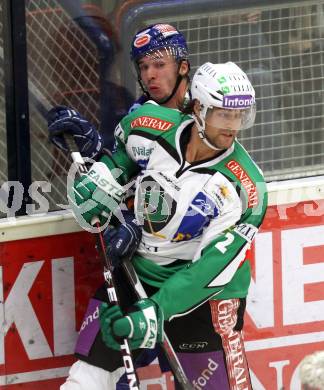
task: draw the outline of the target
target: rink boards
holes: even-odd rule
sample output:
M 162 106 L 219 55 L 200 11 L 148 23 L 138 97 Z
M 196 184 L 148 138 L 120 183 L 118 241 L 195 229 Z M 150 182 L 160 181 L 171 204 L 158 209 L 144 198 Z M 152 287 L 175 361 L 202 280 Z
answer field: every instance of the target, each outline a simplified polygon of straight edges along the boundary
M 102 280 L 100 260 L 94 249 L 94 237 L 89 233 L 80 230 L 70 213 L 64 212 L 35 217 L 24 217 L 8 221 L 0 221 L 0 324 L 0 388 L 4 390 L 17 390 L 58 389 L 73 362 L 73 349 L 88 299 Z M 269 184 L 269 206 L 264 223 L 252 249 L 253 280 L 251 284 L 245 320 L 245 338 L 254 390 L 278 390 L 282 388 L 299 390 L 298 365 L 306 354 L 324 347 L 324 177 L 319 177 Z M 141 369 L 139 373 L 143 390 L 169 390 L 173 388 L 171 373 L 161 374 L 158 365 L 153 363 L 149 369 Z M 207 366 L 201 377 L 197 378 L 198 388 L 207 388 L 209 371 Z

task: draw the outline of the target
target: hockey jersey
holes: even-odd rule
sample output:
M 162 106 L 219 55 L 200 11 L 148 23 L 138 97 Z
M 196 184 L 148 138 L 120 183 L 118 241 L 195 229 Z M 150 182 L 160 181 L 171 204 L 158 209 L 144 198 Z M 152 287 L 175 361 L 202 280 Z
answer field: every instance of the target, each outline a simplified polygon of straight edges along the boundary
M 160 288 L 151 298 L 157 302 L 162 309 L 166 320 L 187 313 L 210 298 L 218 299 L 239 298 L 246 296 L 250 282 L 250 265 L 246 254 L 263 220 L 267 204 L 266 187 L 262 173 L 241 144 L 236 140 L 230 148 L 216 157 L 190 163 L 185 160 L 186 148 L 190 139 L 193 123 L 193 118 L 177 110 L 166 108 L 149 101 L 122 120 L 115 130 L 116 149 L 113 155 L 114 164 L 122 169 L 122 179 L 127 183 L 135 173 L 139 173 L 137 177 L 135 199 L 135 213 L 138 220 L 143 226 L 143 237 L 133 261 L 139 278 L 148 284 Z

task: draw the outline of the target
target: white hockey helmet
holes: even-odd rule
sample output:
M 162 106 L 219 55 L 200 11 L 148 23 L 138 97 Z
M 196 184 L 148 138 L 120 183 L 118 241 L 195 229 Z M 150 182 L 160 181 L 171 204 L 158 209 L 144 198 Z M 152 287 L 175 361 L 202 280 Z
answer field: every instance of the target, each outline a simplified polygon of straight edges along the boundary
M 241 117 L 238 130 L 246 129 L 252 126 L 255 120 L 256 109 L 255 100 L 255 91 L 247 76 L 235 63 L 231 62 L 220 64 L 214 64 L 207 62 L 198 68 L 194 75 L 191 86 L 192 99 L 197 99 L 202 107 L 199 117 L 200 121 L 195 117 L 199 135 L 206 142 L 205 130 L 205 126 L 208 121 L 209 113 L 211 113 L 215 107 L 230 110 L 240 110 Z M 214 149 L 217 149 L 211 145 L 207 140 L 207 144 Z

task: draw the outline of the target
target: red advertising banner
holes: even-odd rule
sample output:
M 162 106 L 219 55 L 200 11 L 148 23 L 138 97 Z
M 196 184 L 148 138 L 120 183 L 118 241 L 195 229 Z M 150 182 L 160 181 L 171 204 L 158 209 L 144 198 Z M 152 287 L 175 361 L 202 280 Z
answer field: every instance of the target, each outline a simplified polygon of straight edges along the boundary
M 0 389 L 13 389 L 17 388 L 29 390 L 44 389 L 45 384 L 42 380 L 38 385 L 38 380 L 51 378 L 50 383 L 46 383 L 47 389 L 58 389 L 63 376 L 67 375 L 68 367 L 75 361 L 72 355 L 79 327 L 86 308 L 88 299 L 102 280 L 100 261 L 96 256 L 93 237 L 90 233 L 81 232 L 0 243 L 1 262 L 0 267 L 1 282 L 0 287 L 0 301 L 4 303 L 0 309 L 0 322 L 3 326 L 0 336 Z
M 245 338 L 251 372 L 255 390 L 300 390 L 299 365 L 304 356 L 318 350 L 324 350 L 324 201 L 310 201 L 294 204 L 269 207 L 261 232 L 257 236 L 254 247 L 253 278 L 250 288 L 245 323 Z
M 80 232 L 0 243 L 0 390 L 36 390 L 40 389 L 55 390 L 63 383 L 69 367 L 74 362 L 73 353 L 76 339 L 89 298 L 102 281 L 101 263 L 94 248 L 94 237 L 90 233 Z M 269 207 L 265 221 L 252 249 L 253 280 L 251 284 L 245 320 L 245 338 L 254 390 L 299 390 L 298 365 L 304 356 L 316 350 L 324 350 L 324 201 L 304 202 L 293 205 Z M 143 390 L 173 390 L 173 379 L 170 372 L 162 374 L 157 364 L 153 363 L 149 368 L 139 369 Z M 197 390 L 206 388 L 207 382 L 202 375 L 194 386 Z

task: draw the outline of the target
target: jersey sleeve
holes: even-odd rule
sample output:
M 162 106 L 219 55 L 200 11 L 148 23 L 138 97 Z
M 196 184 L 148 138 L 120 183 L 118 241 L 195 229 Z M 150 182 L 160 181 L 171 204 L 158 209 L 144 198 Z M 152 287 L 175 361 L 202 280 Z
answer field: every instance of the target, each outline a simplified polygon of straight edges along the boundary
M 239 297 L 246 296 L 248 286 L 250 282 L 250 269 L 248 264 L 245 260 L 247 252 L 263 220 L 267 204 L 267 197 L 264 191 L 263 196 L 258 206 L 246 210 L 242 216 L 240 208 L 224 214 L 214 219 L 203 234 L 201 244 L 192 263 L 185 268 L 181 269 L 164 282 L 160 290 L 151 297 L 162 308 L 166 320 L 170 320 L 175 317 L 184 315 L 211 298 L 222 294 L 225 289 L 231 284 L 236 284 L 235 290 Z

